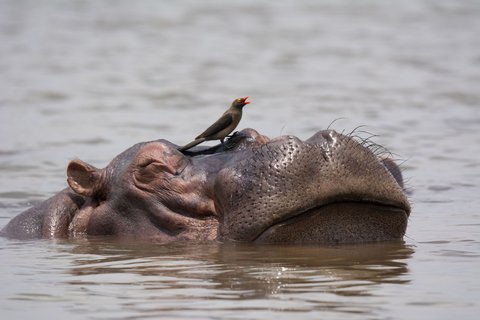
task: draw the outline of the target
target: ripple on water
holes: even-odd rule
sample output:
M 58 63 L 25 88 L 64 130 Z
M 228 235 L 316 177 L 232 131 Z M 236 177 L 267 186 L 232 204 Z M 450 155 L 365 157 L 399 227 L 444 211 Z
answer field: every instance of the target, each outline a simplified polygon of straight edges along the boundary
M 24 192 L 16 191 L 12 191 L 10 192 L 0 192 L 0 198 L 9 199 L 20 199 L 22 200 L 32 198 L 44 197 L 43 193 Z M 28 201 L 30 202 L 18 202 L 15 204 L 19 206 L 31 204 L 32 202 Z M 0 202 L 0 208 L 5 208 L 9 207 L 9 205 L 5 205 Z
M 437 185 L 435 186 L 429 186 L 428 189 L 435 192 L 449 191 L 450 190 L 454 187 L 450 186 L 445 186 Z
M 95 137 L 97 138 L 85 139 L 70 139 L 66 141 L 51 141 L 43 144 L 42 146 L 45 147 L 58 147 L 74 145 L 76 144 L 81 145 L 100 145 L 109 144 L 112 142 L 111 141 L 102 137 Z
M 451 258 L 476 258 L 480 257 L 480 254 L 477 252 L 468 251 L 460 250 L 455 250 L 451 249 L 449 250 L 444 250 L 436 251 L 435 253 L 441 256 Z

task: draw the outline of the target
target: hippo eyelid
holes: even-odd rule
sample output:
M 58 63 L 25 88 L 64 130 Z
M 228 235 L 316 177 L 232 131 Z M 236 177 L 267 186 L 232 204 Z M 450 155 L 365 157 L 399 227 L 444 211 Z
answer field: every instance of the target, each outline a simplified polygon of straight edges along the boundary
M 144 159 L 138 163 L 138 166 L 144 168 L 151 164 L 155 162 L 160 162 L 152 158 L 146 158 Z
M 160 171 L 162 171 L 171 175 L 172 175 L 172 178 L 181 175 L 183 171 L 184 171 L 188 164 L 187 163 L 183 163 L 180 168 L 175 168 L 175 166 L 164 162 L 154 158 L 145 158 L 138 162 L 138 167 L 142 169 L 147 169 L 150 165 L 154 165 L 159 168 L 163 168 L 164 169 Z

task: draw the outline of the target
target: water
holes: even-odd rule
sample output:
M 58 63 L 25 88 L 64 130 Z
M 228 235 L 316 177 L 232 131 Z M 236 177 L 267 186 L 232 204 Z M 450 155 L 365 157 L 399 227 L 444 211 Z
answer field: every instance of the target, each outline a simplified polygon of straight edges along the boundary
M 103 238 L 80 241 L 14 241 L 0 238 L 0 308 L 4 318 L 60 317 L 90 319 L 133 318 L 198 319 L 316 319 L 320 318 L 365 319 L 476 319 L 480 308 L 480 131 L 480 4 L 476 1 L 275 1 L 163 1 L 0 1 L 0 227 L 15 215 L 66 186 L 65 169 L 68 161 L 76 157 L 103 168 L 115 155 L 137 142 L 165 138 L 179 144 L 186 143 L 219 115 L 234 97 L 250 95 L 252 104 L 247 106 L 240 127 L 251 127 L 270 137 L 291 133 L 304 139 L 338 119 L 331 127 L 348 132 L 363 124 L 362 130 L 379 135 L 375 141 L 389 148 L 402 164 L 413 207 L 405 242 L 337 247 L 294 247 L 180 243 L 163 245 L 118 243 Z

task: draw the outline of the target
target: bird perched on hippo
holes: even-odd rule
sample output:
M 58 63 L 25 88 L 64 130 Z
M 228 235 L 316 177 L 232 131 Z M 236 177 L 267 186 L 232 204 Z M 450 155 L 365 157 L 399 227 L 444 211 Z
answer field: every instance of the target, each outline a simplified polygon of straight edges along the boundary
M 244 106 L 250 103 L 246 100 L 249 98 L 248 96 L 243 98 L 238 98 L 233 101 L 229 109 L 214 123 L 209 127 L 202 133 L 195 138 L 195 140 L 184 146 L 178 149 L 181 151 L 185 151 L 205 141 L 214 140 L 220 140 L 222 145 L 224 144 L 224 140 L 238 125 L 242 117 L 242 110 Z

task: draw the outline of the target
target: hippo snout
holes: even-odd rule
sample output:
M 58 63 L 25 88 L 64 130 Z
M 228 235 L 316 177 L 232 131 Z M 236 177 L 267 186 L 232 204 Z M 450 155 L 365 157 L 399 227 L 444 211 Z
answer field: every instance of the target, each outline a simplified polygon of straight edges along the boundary
M 342 205 L 349 214 L 359 220 L 368 219 L 376 206 L 383 212 L 400 213 L 404 226 L 411 209 L 402 188 L 378 157 L 370 150 L 354 139 L 331 130 L 319 132 L 304 142 L 295 137 L 288 136 L 275 139 L 252 152 L 246 161 L 231 168 L 224 169 L 220 174 L 217 183 L 223 187 L 218 188 L 222 194 L 218 197 L 223 221 L 220 226 L 220 232 L 224 238 L 239 241 L 250 241 L 261 240 L 277 242 L 275 237 L 261 236 L 273 227 L 287 222 L 291 225 L 302 221 L 302 217 L 310 216 L 309 221 L 318 220 L 328 228 L 328 223 L 319 219 L 324 219 L 332 209 L 331 205 Z M 312 242 L 322 242 L 325 238 L 325 231 L 319 229 L 316 234 L 309 233 L 308 239 Z M 403 231 L 394 233 L 397 238 L 402 236 L 406 228 L 399 228 Z M 304 239 L 303 232 L 297 229 L 298 239 Z M 343 234 L 338 226 L 331 229 Z M 347 224 L 349 228 L 355 229 L 354 225 Z M 384 219 L 389 219 L 387 214 Z M 364 228 L 363 232 L 369 232 Z M 346 215 L 343 219 L 347 221 Z

